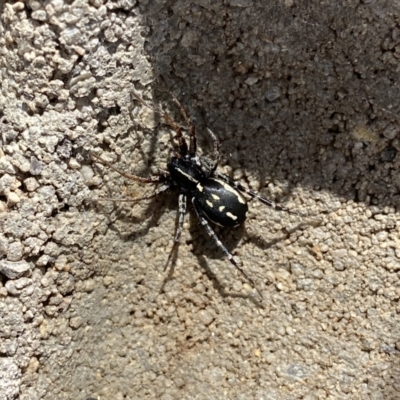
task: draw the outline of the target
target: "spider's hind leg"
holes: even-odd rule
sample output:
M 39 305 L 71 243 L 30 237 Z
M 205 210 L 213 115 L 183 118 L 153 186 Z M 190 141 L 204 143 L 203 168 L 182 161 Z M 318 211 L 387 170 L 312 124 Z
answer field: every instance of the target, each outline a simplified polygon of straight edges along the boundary
M 209 236 L 213 239 L 217 246 L 221 249 L 228 260 L 244 277 L 253 287 L 262 298 L 262 295 L 252 278 L 238 265 L 234 259 L 232 254 L 228 250 L 222 243 L 214 231 L 209 224 L 204 214 L 199 207 L 196 206 L 195 198 L 192 198 L 193 207 L 199 219 L 201 224 L 206 230 Z
M 272 201 L 266 198 L 259 195 L 259 194 L 252 190 L 233 180 L 224 174 L 215 171 L 214 176 L 222 180 L 239 191 L 248 195 L 251 197 L 256 199 L 262 203 L 279 211 L 284 211 L 295 215 L 299 215 L 298 213 L 280 205 L 279 205 Z
M 164 270 L 165 271 L 179 243 L 181 235 L 183 229 L 184 219 L 186 213 L 187 201 L 187 197 L 185 194 L 181 193 L 179 196 L 179 216 L 178 223 L 175 234 L 174 241 L 173 245 L 170 251 Z

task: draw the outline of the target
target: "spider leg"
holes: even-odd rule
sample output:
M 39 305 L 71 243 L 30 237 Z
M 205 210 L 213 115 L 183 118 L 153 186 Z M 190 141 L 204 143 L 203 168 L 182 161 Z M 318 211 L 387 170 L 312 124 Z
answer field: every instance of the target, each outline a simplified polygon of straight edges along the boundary
M 182 115 L 184 118 L 189 130 L 189 154 L 192 158 L 196 155 L 197 147 L 197 140 L 195 131 L 195 127 L 188 116 L 185 110 L 181 104 L 172 92 L 170 92 L 174 101 L 178 106 Z
M 175 233 L 174 242 L 167 260 L 164 270 L 165 271 L 179 243 L 181 235 L 183 228 L 184 218 L 186 213 L 187 201 L 187 197 L 185 194 L 181 193 L 179 196 L 179 214 L 178 225 Z
M 162 193 L 166 191 L 171 187 L 169 183 L 166 183 L 161 186 L 157 188 L 154 192 L 140 197 L 132 198 L 101 198 L 94 200 L 97 201 L 109 201 L 128 202 L 138 202 L 144 200 L 150 199 L 155 197 L 161 193 Z
M 213 161 L 208 159 L 207 157 L 200 157 L 200 162 L 202 165 L 207 171 L 207 176 L 209 177 L 214 175 L 216 169 L 219 164 L 220 160 L 220 143 L 219 141 L 213 132 L 207 127 L 206 129 L 212 138 L 214 143 L 214 157 Z
M 188 151 L 188 147 L 185 139 L 182 133 L 182 128 L 176 123 L 173 120 L 168 114 L 160 109 L 153 106 L 147 103 L 136 93 L 132 92 L 132 96 L 143 105 L 158 114 L 162 116 L 167 124 L 171 126 L 175 130 L 181 154 L 179 156 L 185 156 Z
M 298 213 L 280 205 L 279 205 L 272 201 L 266 198 L 261 196 L 257 193 L 252 190 L 233 180 L 227 176 L 218 172 L 214 172 L 214 176 L 222 180 L 227 183 L 241 192 L 245 193 L 254 198 L 255 198 L 262 203 L 279 211 L 284 211 L 295 215 L 299 215 Z
M 172 92 L 169 88 L 164 77 L 162 76 L 161 75 L 161 79 L 166 87 L 172 98 L 179 108 L 182 115 L 188 127 L 189 131 L 189 154 L 192 158 L 196 155 L 197 147 L 197 142 L 195 130 L 195 127 L 188 116 L 187 112 L 177 98 Z
M 214 144 L 214 161 L 210 168 L 210 172 L 213 173 L 214 173 L 220 161 L 220 142 L 215 135 L 211 129 L 207 127 L 207 130 L 213 140 Z
M 158 176 L 147 178 L 141 177 L 134 175 L 132 175 L 120 170 L 115 167 L 110 163 L 106 161 L 94 153 L 90 153 L 90 156 L 97 160 L 102 164 L 107 166 L 121 175 L 131 180 L 143 183 L 157 183 L 164 182 L 167 176 L 165 173 L 167 171 L 161 171 L 160 175 Z
M 245 278 L 256 290 L 258 294 L 262 297 L 262 295 L 252 278 L 237 264 L 232 255 L 222 243 L 209 224 L 204 214 L 200 208 L 196 204 L 196 200 L 193 196 L 192 202 L 194 209 L 199 219 L 201 224 L 206 230 L 208 234 L 214 241 L 220 249 L 221 249 L 228 260 Z

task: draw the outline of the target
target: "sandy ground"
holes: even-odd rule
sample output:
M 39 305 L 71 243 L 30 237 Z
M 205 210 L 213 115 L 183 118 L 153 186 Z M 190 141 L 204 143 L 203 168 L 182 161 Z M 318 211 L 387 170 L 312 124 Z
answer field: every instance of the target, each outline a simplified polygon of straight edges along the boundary
M 400 297 L 399 135 L 400 7 L 398 2 L 362 1 L 319 2 L 315 1 L 188 0 L 174 1 L 10 1 L 0 4 L 0 137 L 0 400 L 69 399 L 269 399 L 400 399 Z M 176 226 L 178 191 L 138 204 L 93 200 L 108 197 L 138 197 L 154 188 L 134 183 L 89 158 L 92 150 L 122 170 L 145 177 L 166 166 L 174 144 L 173 132 L 159 116 L 130 98 L 133 89 L 149 102 L 168 111 L 179 124 L 185 124 L 159 76 L 162 74 L 197 126 L 199 154 L 212 155 L 212 142 L 204 127 L 210 126 L 222 142 L 220 171 L 299 214 L 281 213 L 252 200 L 245 226 L 229 230 L 217 229 L 218 236 L 254 280 L 263 297 L 223 258 L 189 209 L 179 250 L 171 268 L 164 270 Z

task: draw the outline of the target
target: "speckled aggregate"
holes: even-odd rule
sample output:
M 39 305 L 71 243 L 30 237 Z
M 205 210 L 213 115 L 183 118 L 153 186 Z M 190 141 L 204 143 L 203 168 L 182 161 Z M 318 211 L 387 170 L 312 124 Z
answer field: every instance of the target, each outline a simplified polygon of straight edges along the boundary
M 399 157 L 398 18 L 400 10 L 395 2 L 281 2 L 184 0 L 163 2 L 120 0 L 33 1 L 5 3 L 0 9 L 0 301 L 0 400 L 73 399 L 356 399 L 371 400 L 400 398 L 400 320 Z M 94 201 L 104 197 L 141 196 L 153 187 L 137 185 L 89 159 L 89 151 L 94 151 L 125 171 L 146 176 L 167 164 L 173 134 L 152 112 L 131 101 L 133 88 L 180 119 L 169 94 L 156 78 L 161 73 L 194 119 L 203 154 L 213 151 L 204 129 L 207 123 L 222 141 L 222 171 L 303 215 L 282 214 L 252 201 L 245 226 L 217 233 L 261 289 L 263 298 L 219 255 L 192 213 L 187 217 L 176 263 L 171 270 L 163 271 L 172 242 L 178 207 L 176 192 L 143 204 Z

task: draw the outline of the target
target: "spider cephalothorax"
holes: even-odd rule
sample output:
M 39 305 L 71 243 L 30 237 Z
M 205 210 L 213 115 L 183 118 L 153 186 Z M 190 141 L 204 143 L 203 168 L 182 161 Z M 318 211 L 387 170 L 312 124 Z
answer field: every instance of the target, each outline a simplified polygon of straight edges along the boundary
M 214 142 L 214 161 L 211 163 L 201 159 L 196 156 L 197 147 L 195 129 L 186 112 L 175 96 L 171 94 L 174 101 L 179 107 L 188 127 L 189 137 L 189 147 L 182 133 L 182 128 L 172 120 L 170 116 L 163 111 L 148 104 L 138 95 L 134 94 L 135 98 L 145 106 L 162 116 L 169 125 L 175 130 L 180 151 L 174 155 L 167 164 L 167 171 L 160 170 L 158 175 L 148 178 L 131 175 L 121 171 L 95 154 L 91 155 L 96 159 L 129 179 L 143 183 L 156 184 L 161 185 L 152 193 L 143 197 L 121 200 L 132 202 L 149 199 L 176 186 L 179 191 L 179 212 L 178 223 L 175 234 L 174 243 L 169 255 L 166 265 L 167 266 L 179 242 L 182 230 L 187 207 L 187 202 L 190 201 L 202 225 L 210 236 L 228 259 L 254 287 L 258 291 L 254 282 L 235 261 L 232 255 L 220 241 L 209 223 L 210 222 L 223 227 L 236 227 L 245 221 L 248 208 L 244 193 L 275 209 L 289 211 L 228 177 L 216 171 L 220 157 L 219 149 L 220 145 L 213 132 L 208 128 L 207 129 Z

